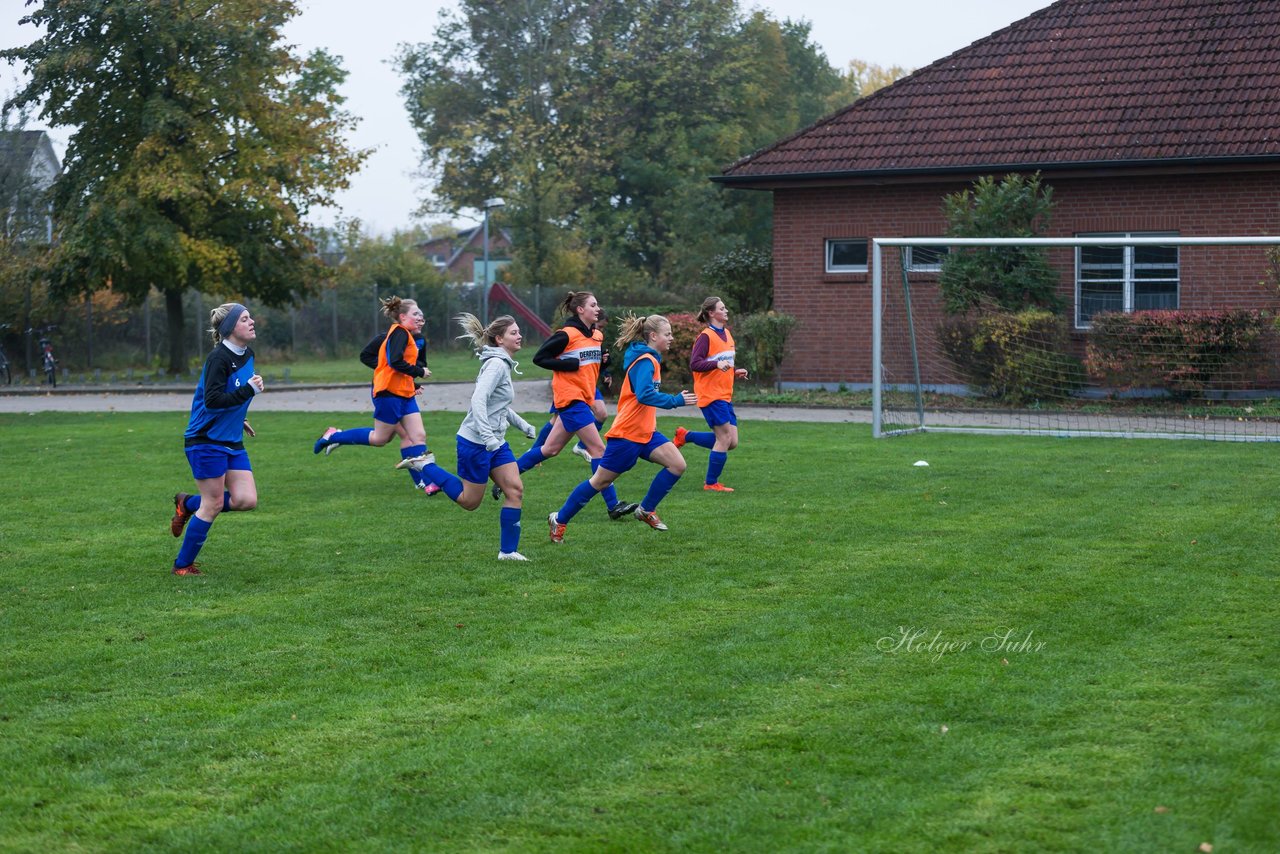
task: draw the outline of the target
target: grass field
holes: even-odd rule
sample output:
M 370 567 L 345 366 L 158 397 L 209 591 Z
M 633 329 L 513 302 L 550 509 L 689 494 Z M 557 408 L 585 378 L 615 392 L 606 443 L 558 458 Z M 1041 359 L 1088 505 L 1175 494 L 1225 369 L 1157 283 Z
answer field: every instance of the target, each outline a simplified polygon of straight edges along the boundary
M 544 520 L 587 469 L 568 453 L 527 474 L 523 565 L 497 563 L 497 505 L 466 514 L 443 498 L 412 493 L 391 449 L 346 448 L 329 458 L 311 455 L 316 414 L 258 413 L 250 449 L 262 499 L 257 512 L 221 516 L 201 557 L 206 576 L 171 577 L 170 495 L 191 485 L 180 442 L 186 414 L 0 415 L 0 850 L 1087 851 L 1280 850 L 1280 679 L 1273 646 L 1280 617 L 1274 446 L 935 435 L 871 441 L 866 427 L 746 422 L 724 478 L 737 493 L 710 495 L 699 489 L 707 452 L 687 446 L 691 472 L 660 508 L 670 532 L 607 520 L 597 504 L 577 517 L 562 547 L 548 543 Z M 449 467 L 458 415 L 428 415 L 428 432 Z M 624 498 L 639 499 L 654 469 L 646 464 L 619 481 Z

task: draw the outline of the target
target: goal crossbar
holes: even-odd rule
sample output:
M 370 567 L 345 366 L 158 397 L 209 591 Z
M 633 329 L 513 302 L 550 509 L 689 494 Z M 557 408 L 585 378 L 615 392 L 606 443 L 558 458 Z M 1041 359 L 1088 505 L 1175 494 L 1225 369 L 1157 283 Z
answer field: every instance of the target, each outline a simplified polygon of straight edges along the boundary
M 883 248 L 888 247 L 1123 247 L 1150 246 L 1162 247 L 1227 246 L 1280 246 L 1280 236 L 1191 236 L 1166 235 L 1162 236 L 1129 237 L 1121 236 L 1012 238 L 898 237 L 873 237 L 871 265 L 872 291 L 872 394 L 873 398 L 872 431 L 875 438 L 927 430 L 944 431 L 1024 434 L 1031 431 L 1015 428 L 970 428 L 926 427 L 922 408 L 920 412 L 920 424 L 915 428 L 885 432 L 883 428 L 882 326 L 883 318 Z M 1100 431 L 1069 434 L 1105 436 L 1190 438 L 1191 434 L 1153 434 L 1125 431 Z M 1272 437 L 1230 437 L 1240 441 L 1277 441 Z M 1051 431 L 1033 431 L 1046 435 L 1056 435 Z

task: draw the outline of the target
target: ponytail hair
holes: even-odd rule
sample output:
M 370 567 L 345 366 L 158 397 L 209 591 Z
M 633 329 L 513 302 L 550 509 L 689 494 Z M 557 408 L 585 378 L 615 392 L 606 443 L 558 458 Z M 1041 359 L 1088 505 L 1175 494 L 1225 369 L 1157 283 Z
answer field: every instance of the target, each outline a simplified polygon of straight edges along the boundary
M 380 300 L 382 313 L 391 320 L 398 322 L 398 318 L 410 310 L 410 307 L 417 305 L 416 301 L 411 299 L 403 299 L 394 295 L 388 298 Z
M 585 305 L 587 301 L 595 296 L 591 291 L 569 291 L 565 298 L 559 303 L 557 307 L 560 312 L 572 317 L 577 317 L 576 309 Z
M 663 325 L 670 325 L 669 321 L 664 315 L 657 315 L 637 316 L 632 314 L 624 317 L 621 322 L 619 334 L 615 343 L 619 346 L 624 346 L 633 341 L 647 342 L 648 335 L 659 331 Z
M 711 312 L 717 303 L 723 302 L 722 299 L 716 296 L 709 296 L 703 302 L 696 318 L 699 323 L 709 323 Z
M 486 346 L 498 346 L 498 339 L 517 321 L 510 315 L 504 315 L 494 318 L 486 327 L 476 316 L 469 313 L 462 313 L 454 317 L 464 332 L 456 338 L 470 340 L 473 349 L 477 354 Z

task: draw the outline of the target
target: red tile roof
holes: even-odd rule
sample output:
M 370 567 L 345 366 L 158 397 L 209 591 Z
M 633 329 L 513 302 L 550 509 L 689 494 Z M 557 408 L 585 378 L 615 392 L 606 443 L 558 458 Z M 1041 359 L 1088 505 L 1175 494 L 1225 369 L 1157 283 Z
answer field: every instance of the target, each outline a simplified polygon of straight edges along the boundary
M 1021 168 L 1047 168 L 1159 161 L 1280 159 L 1280 0 L 1062 0 L 910 75 L 795 134 L 731 165 L 718 180 L 733 183 L 764 179 Z

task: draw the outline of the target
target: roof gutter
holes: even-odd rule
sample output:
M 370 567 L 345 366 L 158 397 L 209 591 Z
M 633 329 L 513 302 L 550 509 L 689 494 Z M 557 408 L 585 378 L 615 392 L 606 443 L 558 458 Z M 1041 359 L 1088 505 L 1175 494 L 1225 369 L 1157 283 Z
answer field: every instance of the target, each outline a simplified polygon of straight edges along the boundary
M 1219 171 L 1240 171 L 1242 167 L 1264 167 L 1280 168 L 1280 154 L 1232 157 L 1205 157 L 1109 160 L 1039 163 L 980 164 L 948 167 L 810 172 L 745 175 L 712 175 L 709 180 L 732 188 L 753 189 L 775 189 L 800 185 L 882 184 L 909 181 L 913 182 L 1010 172 L 1081 173 L 1081 178 L 1096 174 L 1114 174 L 1118 172 L 1171 173 L 1184 174 L 1190 170 Z

